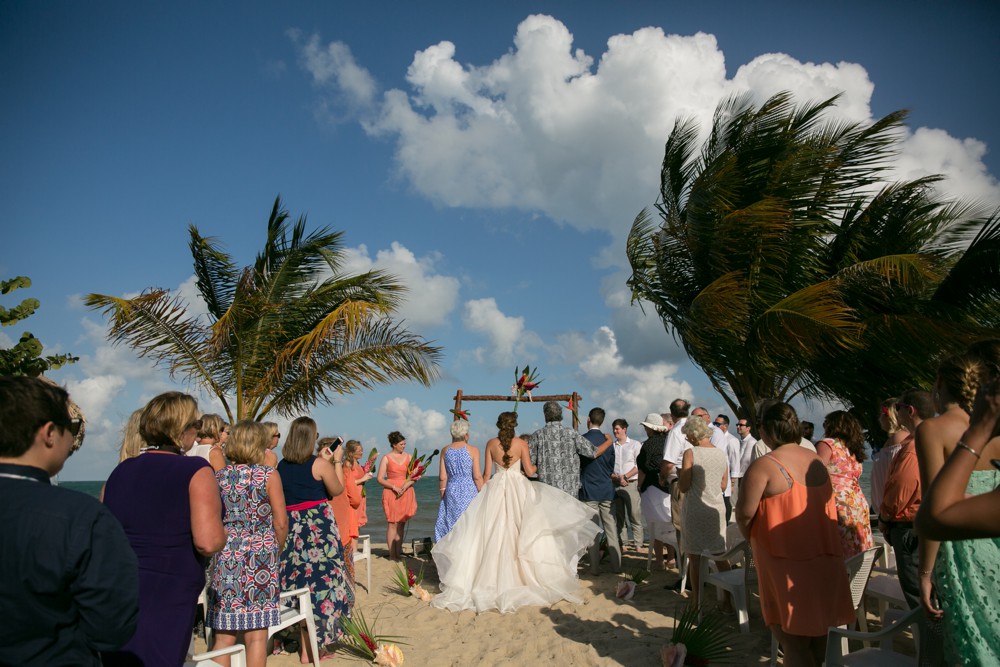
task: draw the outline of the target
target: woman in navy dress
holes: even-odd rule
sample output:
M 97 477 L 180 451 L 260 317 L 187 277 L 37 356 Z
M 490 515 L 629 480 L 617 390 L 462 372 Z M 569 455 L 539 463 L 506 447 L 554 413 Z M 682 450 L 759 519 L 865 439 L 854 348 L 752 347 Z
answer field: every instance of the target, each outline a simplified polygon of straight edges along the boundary
M 226 545 L 226 533 L 221 520 L 221 501 L 212 468 L 205 459 L 181 455 L 192 446 L 200 425 L 197 403 L 191 396 L 177 392 L 168 392 L 150 400 L 140 418 L 140 434 L 148 445 L 143 454 L 119 463 L 105 485 L 103 501 L 121 523 L 139 562 L 139 625 L 134 637 L 120 650 L 103 656 L 104 666 L 176 667 L 184 662 L 190 642 L 198 596 L 204 587 L 206 559 Z
M 345 634 L 340 622 L 342 616 L 350 616 L 354 601 L 348 585 L 343 549 L 333 509 L 327 500 L 344 492 L 343 460 L 344 448 L 338 447 L 329 462 L 312 452 L 318 436 L 316 422 L 308 417 L 299 417 L 292 422 L 282 449 L 282 460 L 278 466 L 289 518 L 289 537 L 282 556 L 281 577 L 281 590 L 309 587 L 320 646 L 327 646 L 339 640 Z M 309 643 L 301 629 L 300 656 L 303 662 L 312 660 L 307 651 Z
M 440 484 L 441 500 L 435 528 L 435 542 L 444 538 L 477 495 L 484 483 L 480 468 L 479 450 L 468 446 L 469 422 L 460 418 L 452 423 L 450 431 L 453 442 L 444 448 L 440 461 Z

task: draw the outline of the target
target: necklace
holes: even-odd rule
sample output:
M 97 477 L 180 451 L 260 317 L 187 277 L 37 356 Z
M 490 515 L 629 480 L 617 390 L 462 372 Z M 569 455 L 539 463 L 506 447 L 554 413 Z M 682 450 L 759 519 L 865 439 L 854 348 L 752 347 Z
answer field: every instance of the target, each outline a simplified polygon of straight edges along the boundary
M 175 454 L 179 455 L 182 453 L 179 447 L 175 445 L 168 445 L 164 444 L 162 445 L 157 445 L 149 446 L 143 449 L 142 452 L 153 451 L 161 451 Z

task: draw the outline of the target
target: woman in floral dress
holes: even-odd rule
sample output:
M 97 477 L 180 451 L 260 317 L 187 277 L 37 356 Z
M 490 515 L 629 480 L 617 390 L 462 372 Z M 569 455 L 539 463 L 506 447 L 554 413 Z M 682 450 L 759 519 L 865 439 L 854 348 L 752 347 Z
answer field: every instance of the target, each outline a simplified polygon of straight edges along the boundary
M 264 667 L 266 660 L 267 628 L 279 621 L 279 553 L 289 530 L 281 479 L 272 467 L 262 464 L 270 437 L 267 426 L 245 419 L 233 427 L 227 450 L 228 465 L 215 474 L 222 497 L 227 540 L 226 546 L 216 555 L 208 592 L 209 607 L 206 622 L 215 632 L 215 649 L 235 645 L 238 634 L 242 633 L 249 667 Z
M 283 553 L 281 573 L 281 589 L 288 590 L 303 587 L 310 589 L 319 642 L 323 647 L 335 643 L 345 634 L 339 619 L 350 615 L 354 600 L 348 585 L 343 549 L 333 510 L 327 500 L 344 492 L 343 448 L 338 448 L 329 462 L 313 454 L 313 448 L 318 436 L 316 422 L 309 417 L 300 417 L 292 422 L 282 450 L 283 459 L 278 465 L 289 516 L 289 540 Z M 300 659 L 311 662 L 304 630 L 301 626 Z
M 865 457 L 863 432 L 860 422 L 848 412 L 839 410 L 827 414 L 824 421 L 824 439 L 816 443 L 817 453 L 826 465 L 833 485 L 840 533 L 845 559 L 873 547 L 869 504 L 860 486 L 859 481 Z

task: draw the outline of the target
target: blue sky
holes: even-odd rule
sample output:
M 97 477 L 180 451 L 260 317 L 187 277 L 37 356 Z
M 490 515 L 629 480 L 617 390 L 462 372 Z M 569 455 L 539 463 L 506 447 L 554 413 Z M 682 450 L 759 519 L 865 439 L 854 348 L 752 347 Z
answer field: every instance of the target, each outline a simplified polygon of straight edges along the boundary
M 708 120 L 719 98 L 745 89 L 762 98 L 788 88 L 802 101 L 844 92 L 838 114 L 861 122 L 903 107 L 913 110 L 896 169 L 900 177 L 944 172 L 948 193 L 1000 204 L 996 73 L 1000 6 L 993 2 L 941 3 L 661 2 L 359 3 L 7 2 L 0 5 L 0 138 L 0 190 L 5 205 L 0 276 L 30 275 L 35 285 L 2 299 L 4 306 L 31 295 L 43 305 L 29 321 L 0 331 L 0 345 L 30 329 L 53 352 L 72 351 L 82 362 L 49 374 L 69 388 L 90 419 L 87 443 L 65 468 L 63 479 L 103 479 L 115 464 L 118 430 L 125 417 L 158 392 L 183 385 L 124 349 L 107 346 L 103 319 L 80 304 L 83 293 L 133 294 L 153 285 L 194 295 L 186 226 L 220 238 L 242 263 L 249 263 L 260 246 L 270 206 L 278 193 L 292 214 L 344 231 L 350 267 L 390 269 L 413 289 L 402 313 L 413 330 L 445 347 L 440 379 L 430 388 L 401 384 L 343 398 L 313 412 L 325 433 L 342 433 L 386 450 L 385 433 L 398 428 L 421 450 L 444 444 L 455 389 L 471 394 L 508 392 L 515 365 L 538 365 L 545 393 L 581 392 L 584 410 L 598 404 L 633 424 L 682 395 L 717 412 L 724 406 L 654 316 L 629 305 L 623 240 L 636 213 L 654 203 L 663 144 L 678 115 Z M 486 441 L 501 404 L 471 404 L 473 442 Z M 523 431 L 541 426 L 540 405 L 520 409 Z M 805 414 L 821 419 L 823 405 L 800 405 Z M 203 410 L 218 409 L 202 395 Z

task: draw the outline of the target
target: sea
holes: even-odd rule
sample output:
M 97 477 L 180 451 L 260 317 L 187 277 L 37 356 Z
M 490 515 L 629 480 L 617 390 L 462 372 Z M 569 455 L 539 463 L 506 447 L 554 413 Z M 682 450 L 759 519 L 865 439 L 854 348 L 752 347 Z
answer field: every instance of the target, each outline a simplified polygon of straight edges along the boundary
M 417 503 L 417 515 L 407 522 L 404 535 L 404 544 L 417 539 L 433 538 L 440 498 L 438 477 L 425 476 L 416 482 L 414 487 Z M 386 543 L 386 525 L 385 516 L 381 506 L 381 487 L 372 481 L 366 484 L 368 523 L 358 532 L 370 535 L 373 543 Z M 82 492 L 97 498 L 105 481 L 59 481 L 61 487 Z
M 417 515 L 406 524 L 403 543 L 406 544 L 413 540 L 422 540 L 426 538 L 433 538 L 440 498 L 438 478 L 426 476 L 416 482 L 414 487 L 417 503 Z M 360 533 L 370 535 L 373 543 L 386 543 L 386 521 L 381 506 L 381 488 L 373 481 L 365 485 L 368 492 L 367 505 L 368 523 L 360 529 Z M 60 486 L 98 497 L 104 481 L 61 481 Z M 861 487 L 866 493 L 870 487 L 871 463 L 870 457 L 863 463 L 860 481 Z

